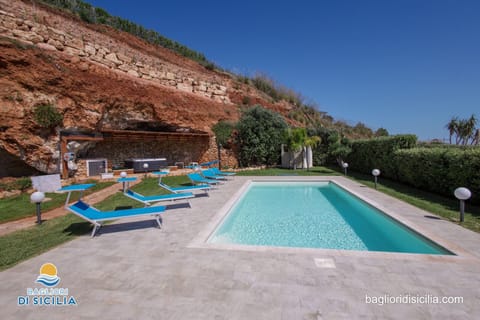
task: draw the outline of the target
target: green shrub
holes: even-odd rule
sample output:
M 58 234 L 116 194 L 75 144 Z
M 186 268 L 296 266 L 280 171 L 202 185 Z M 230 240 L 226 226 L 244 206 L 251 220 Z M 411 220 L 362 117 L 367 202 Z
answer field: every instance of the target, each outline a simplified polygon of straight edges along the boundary
M 280 95 L 276 87 L 276 85 L 274 81 L 270 78 L 266 76 L 262 75 L 256 75 L 252 80 L 253 85 L 259 90 L 265 93 L 269 96 L 275 101 L 281 100 L 280 99 Z
M 218 122 L 212 127 L 212 131 L 214 132 L 216 138 L 217 144 L 221 144 L 224 148 L 228 146 L 230 137 L 231 137 L 234 128 L 234 124 L 228 121 L 222 120 Z
M 241 166 L 262 165 L 270 165 L 277 164 L 280 159 L 280 147 L 284 137 L 284 133 L 287 127 L 286 123 L 280 115 L 257 105 L 244 112 L 237 125 L 238 133 L 237 137 L 239 148 L 239 158 Z
M 28 177 L 22 177 L 18 179 L 14 182 L 15 189 L 19 190 L 24 191 L 32 187 L 32 182 L 30 178 Z
M 30 188 L 32 185 L 31 179 L 28 177 L 22 177 L 12 181 L 4 183 L 0 183 L 0 190 L 5 190 L 9 191 L 16 190 L 24 191 Z
M 63 120 L 63 117 L 54 106 L 48 104 L 44 105 L 38 105 L 34 110 L 34 118 L 37 124 L 45 128 L 52 128 L 56 126 L 61 124 Z
M 454 190 L 458 187 L 466 187 L 472 191 L 472 202 L 476 203 L 480 203 L 480 148 L 468 148 L 464 150 L 458 148 L 438 147 L 436 148 L 417 148 L 402 150 L 397 150 L 394 154 L 394 162 L 397 167 L 398 180 L 402 182 L 418 188 L 431 191 L 451 197 Z
M 400 149 L 407 149 L 415 147 L 418 138 L 414 135 L 397 135 L 395 136 L 381 137 L 370 139 L 365 139 L 352 141 L 351 147 L 352 151 L 348 156 L 347 161 L 352 170 L 368 174 L 375 168 L 380 169 L 382 176 L 384 176 L 398 181 L 397 169 L 397 164 L 394 159 L 394 152 Z
M 251 100 L 249 96 L 244 96 L 242 99 L 242 104 L 248 106 L 251 104 Z
M 213 71 L 215 69 L 215 65 L 211 62 L 203 62 L 205 63 L 200 63 L 208 70 Z

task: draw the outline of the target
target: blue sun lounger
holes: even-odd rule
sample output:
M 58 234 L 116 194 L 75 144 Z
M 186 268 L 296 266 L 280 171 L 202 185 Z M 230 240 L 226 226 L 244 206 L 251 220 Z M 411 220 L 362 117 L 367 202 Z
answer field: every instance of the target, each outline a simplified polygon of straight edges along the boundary
M 165 206 L 158 206 L 142 208 L 127 209 L 123 210 L 109 211 L 100 211 L 97 209 L 80 200 L 75 203 L 67 207 L 67 209 L 76 215 L 92 223 L 94 227 L 92 231 L 91 237 L 94 237 L 97 230 L 102 226 L 102 222 L 110 220 L 113 220 L 125 218 L 129 218 L 148 215 L 154 216 L 158 224 L 158 227 L 161 228 L 162 220 L 160 216 L 165 210 Z
M 217 180 L 204 178 L 198 173 L 189 173 L 191 174 L 187 174 L 188 178 L 190 179 L 193 185 L 202 184 L 215 185 L 221 183 Z
M 234 172 L 228 172 L 222 171 L 215 167 L 212 167 L 210 170 L 217 175 L 229 176 L 233 176 L 237 174 Z
M 155 174 L 159 176 L 158 184 L 160 187 L 174 194 L 184 193 L 198 191 L 204 191 L 208 196 L 208 191 L 212 190 L 211 189 L 211 186 L 207 184 L 196 185 L 190 186 L 172 187 L 163 183 L 162 182 L 162 177 L 168 174 L 168 172 L 153 172 L 153 174 Z
M 66 192 L 68 193 L 66 198 L 65 207 L 67 207 L 69 202 L 70 202 L 71 193 L 77 191 L 81 192 L 80 193 L 79 200 L 82 198 L 84 191 L 96 185 L 94 184 L 73 184 L 75 185 L 71 185 L 63 187 L 57 190 L 57 192 L 65 193 Z
M 210 185 L 206 184 L 195 185 L 193 186 L 172 187 L 161 182 L 160 181 L 159 185 L 162 189 L 163 188 L 168 191 L 175 194 L 179 194 L 189 192 L 199 191 L 203 191 L 207 194 L 212 189 Z
M 153 203 L 164 201 L 168 201 L 181 200 L 187 199 L 188 205 L 191 207 L 190 203 L 188 199 L 193 198 L 194 198 L 194 196 L 191 192 L 185 193 L 178 193 L 159 195 L 148 196 L 144 196 L 131 190 L 127 190 L 124 194 L 126 196 L 134 200 L 141 202 L 146 206 L 150 206 Z
M 226 180 L 227 178 L 225 176 L 217 175 L 210 169 L 206 169 L 201 171 L 203 176 L 208 179 L 221 180 Z
M 214 161 L 211 161 L 203 163 L 200 164 L 201 167 L 211 167 L 211 166 L 216 164 L 220 161 L 216 160 L 212 160 Z

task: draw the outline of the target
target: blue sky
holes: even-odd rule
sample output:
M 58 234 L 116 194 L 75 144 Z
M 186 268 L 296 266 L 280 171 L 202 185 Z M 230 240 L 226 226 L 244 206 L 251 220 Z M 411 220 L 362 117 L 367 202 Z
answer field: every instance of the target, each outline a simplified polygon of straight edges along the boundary
M 468 117 L 472 114 L 480 115 L 480 1 L 454 0 L 317 0 L 277 1 L 245 0 L 234 2 L 215 0 L 194 1 L 102 0 L 86 0 L 93 5 L 104 8 L 112 15 L 117 15 L 143 25 L 206 55 L 208 59 L 225 68 L 238 73 L 252 75 L 258 72 L 267 74 L 278 82 L 299 92 L 338 120 L 344 120 L 351 124 L 361 121 L 373 129 L 384 127 L 392 134 L 415 133 L 423 140 L 449 138 L 445 125 L 453 116 Z

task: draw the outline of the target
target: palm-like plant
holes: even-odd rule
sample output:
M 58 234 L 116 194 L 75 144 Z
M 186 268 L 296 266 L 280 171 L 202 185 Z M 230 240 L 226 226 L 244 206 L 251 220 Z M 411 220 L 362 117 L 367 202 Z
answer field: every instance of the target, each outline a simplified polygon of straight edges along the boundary
M 293 168 L 296 169 L 296 163 L 294 157 L 295 153 L 303 149 L 307 136 L 306 131 L 304 128 L 293 128 L 295 129 L 288 128 L 286 134 L 286 144 L 288 149 L 291 154 L 290 161 L 290 167 L 292 167 L 292 160 L 293 162 Z
M 452 136 L 456 135 L 455 136 L 455 144 L 457 145 L 461 144 L 462 145 L 467 145 L 470 141 L 470 144 L 478 144 L 479 138 L 477 137 L 478 133 L 478 129 L 476 129 L 477 119 L 475 115 L 471 115 L 471 117 L 467 119 L 459 119 L 458 117 L 454 117 L 447 123 L 446 127 L 449 131 L 450 139 L 450 145 L 452 142 Z
M 477 122 L 476 116 L 472 114 L 470 118 L 466 121 L 465 128 L 465 135 L 464 139 L 466 140 L 464 142 L 465 146 L 470 138 L 472 141 L 471 143 L 472 145 L 475 139 L 476 129 L 475 129 Z
M 472 143 L 470 144 L 474 145 L 478 145 L 480 142 L 480 129 L 476 129 L 474 136 L 474 139 L 472 139 Z
M 446 127 L 449 131 L 449 141 L 451 145 L 452 143 L 452 137 L 455 133 L 457 136 L 459 122 L 458 117 L 454 117 L 447 123 Z M 458 145 L 458 142 L 457 143 Z

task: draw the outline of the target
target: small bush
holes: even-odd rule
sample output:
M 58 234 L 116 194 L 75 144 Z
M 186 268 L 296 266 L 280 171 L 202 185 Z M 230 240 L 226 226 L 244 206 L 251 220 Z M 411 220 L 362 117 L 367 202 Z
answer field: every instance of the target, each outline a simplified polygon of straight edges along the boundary
M 242 104 L 248 106 L 251 104 L 251 100 L 249 96 L 244 96 L 242 99 Z
M 28 177 L 22 177 L 12 181 L 1 183 L 0 184 L 0 190 L 5 190 L 9 191 L 18 190 L 22 191 L 22 192 L 30 188 L 32 185 L 31 179 Z
M 211 71 L 215 70 L 215 65 L 213 63 L 209 62 L 204 62 L 199 64 L 202 64 L 205 68 L 206 69 Z
M 30 178 L 28 177 L 22 177 L 18 179 L 17 179 L 14 184 L 15 189 L 19 190 L 24 191 L 32 187 L 32 182 Z
M 56 126 L 61 124 L 63 120 L 63 117 L 54 106 L 48 104 L 44 105 L 40 105 L 34 108 L 34 118 L 37 124 L 45 128 L 52 128 Z
M 270 78 L 266 76 L 262 75 L 258 75 L 252 79 L 252 82 L 255 87 L 269 96 L 275 101 L 281 100 L 280 99 L 280 95 L 276 87 L 276 85 L 274 81 Z

